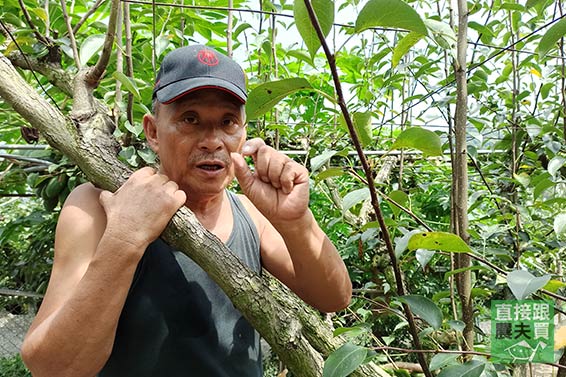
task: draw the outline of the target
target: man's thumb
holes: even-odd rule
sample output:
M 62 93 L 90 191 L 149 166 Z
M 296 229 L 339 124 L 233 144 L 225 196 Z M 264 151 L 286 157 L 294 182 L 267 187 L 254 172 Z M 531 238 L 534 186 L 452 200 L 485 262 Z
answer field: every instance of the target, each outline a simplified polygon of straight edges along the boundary
M 104 206 L 113 195 L 110 191 L 104 190 L 100 192 L 99 199 L 100 204 L 104 207 Z
M 253 174 L 251 171 L 244 158 L 241 154 L 232 152 L 231 155 L 232 162 L 234 166 L 234 172 L 237 179 L 242 189 L 245 193 L 251 185 L 253 181 Z

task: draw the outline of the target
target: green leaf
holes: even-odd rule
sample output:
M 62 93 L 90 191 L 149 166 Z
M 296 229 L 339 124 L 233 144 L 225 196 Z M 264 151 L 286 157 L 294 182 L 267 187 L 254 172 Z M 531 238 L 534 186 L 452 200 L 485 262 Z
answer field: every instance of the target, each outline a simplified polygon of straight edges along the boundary
M 536 277 L 527 271 L 523 270 L 515 270 L 507 273 L 507 284 L 517 300 L 522 300 L 546 285 L 551 279 L 551 275 L 548 274 L 540 277 Z
M 256 119 L 271 109 L 280 101 L 287 96 L 300 90 L 307 89 L 312 89 L 311 85 L 305 78 L 290 78 L 277 81 L 273 81 L 261 84 L 249 92 L 246 108 L 247 120 Z
M 403 29 L 416 32 L 427 36 L 427 29 L 423 21 L 419 15 L 414 9 L 404 2 L 400 0 L 370 0 L 361 10 L 356 20 L 355 29 L 357 33 L 372 27 L 390 27 Z
M 434 40 L 440 47 L 449 51 L 454 59 L 456 56 L 456 51 L 455 49 L 457 41 L 457 37 L 450 25 L 446 23 L 432 19 L 425 19 L 424 22 L 432 36 Z
M 431 360 L 429 366 L 430 371 L 434 371 L 445 367 L 448 365 L 457 363 L 457 361 L 456 361 L 460 355 L 456 354 L 444 353 L 441 353 L 434 355 Z
M 418 262 L 424 270 L 426 266 L 430 261 L 432 258 L 436 253 L 436 251 L 429 250 L 425 249 L 417 249 L 415 253 L 415 256 Z
M 134 80 L 124 74 L 124 73 L 116 71 L 118 72 L 114 72 L 113 77 L 119 81 L 120 81 L 127 91 L 131 93 L 139 100 L 141 99 L 141 96 L 136 84 Z
M 435 303 L 431 300 L 423 296 L 415 295 L 406 295 L 398 298 L 398 300 L 405 303 L 410 307 L 411 311 L 417 315 L 428 323 L 435 329 L 441 328 L 442 320 L 443 316 L 441 311 Z
M 559 169 L 561 169 L 565 162 L 566 162 L 566 158 L 565 158 L 561 156 L 555 156 L 549 161 L 547 169 L 551 176 L 555 176 Z
M 313 26 L 306 7 L 304 0 L 295 0 L 293 8 L 295 23 L 300 34 L 311 56 L 311 59 L 313 59 L 321 45 L 320 40 Z M 330 0 L 312 0 L 311 3 L 324 36 L 326 37 L 330 31 L 334 22 L 334 1 Z
M 465 322 L 464 322 L 460 320 L 449 320 L 448 323 L 451 329 L 453 329 L 461 333 L 464 331 L 466 325 Z
M 558 236 L 565 234 L 566 234 L 566 213 L 562 213 L 560 214 L 559 214 L 555 217 L 553 226 L 555 234 Z
M 447 271 L 444 275 L 444 279 L 446 280 L 451 276 L 466 271 L 470 271 L 481 270 L 490 271 L 487 267 L 481 266 L 475 265 L 477 266 L 472 266 L 456 269 L 451 271 Z
M 405 192 L 398 190 L 394 190 L 389 193 L 389 198 L 396 202 L 398 204 L 404 207 L 406 207 L 406 205 L 409 201 L 409 197 Z M 393 213 L 396 217 L 400 214 L 401 210 L 398 206 L 392 203 L 388 202 L 389 205 Z
M 470 252 L 472 251 L 468 245 L 458 236 L 454 234 L 445 232 L 420 232 L 411 236 L 408 245 L 409 250 L 424 249 L 445 251 L 448 252 Z
M 233 33 L 233 39 L 237 41 L 239 34 L 248 29 L 251 29 L 252 27 L 249 23 L 245 22 L 241 23 L 236 27 L 236 28 Z
M 47 22 L 48 19 L 47 14 L 43 8 L 34 8 L 30 10 L 33 13 L 38 17 L 45 22 Z
M 159 57 L 161 56 L 163 52 L 167 49 L 170 43 L 170 38 L 167 36 L 161 35 L 156 38 L 155 43 L 155 48 L 156 56 Z
M 410 32 L 401 39 L 393 49 L 392 62 L 392 66 L 396 67 L 400 61 L 407 53 L 410 49 L 413 46 L 425 36 L 420 33 L 414 32 Z
M 357 204 L 369 198 L 370 196 L 369 188 L 365 187 L 360 189 L 352 191 L 345 195 L 343 199 L 342 208 L 343 213 L 347 212 L 350 209 Z
M 320 167 L 330 160 L 337 152 L 337 151 L 328 150 L 323 152 L 317 156 L 314 157 L 310 160 L 311 170 L 313 172 L 317 171 Z
M 86 38 L 83 42 L 80 48 L 79 55 L 80 61 L 82 65 L 86 65 L 91 58 L 102 48 L 105 39 L 105 35 L 101 34 L 94 34 L 96 35 L 91 35 Z
M 558 280 L 551 279 L 543 288 L 544 289 L 553 293 L 555 293 L 560 289 L 566 287 L 566 283 L 563 282 Z
M 527 188 L 530 182 L 530 178 L 528 174 L 524 172 L 521 172 L 523 173 L 513 175 L 514 179 L 518 182 L 524 187 Z
M 443 370 L 437 377 L 479 377 L 483 372 L 486 366 L 485 362 L 478 360 L 472 360 L 460 365 L 449 366 Z
M 363 363 L 368 352 L 366 348 L 350 343 L 346 343 L 329 355 L 328 359 L 324 362 L 323 377 L 346 377 L 355 370 L 359 365 Z
M 369 325 L 365 324 L 361 324 L 361 325 L 350 327 L 340 327 L 334 330 L 333 335 L 333 336 L 337 336 L 345 334 L 351 337 L 355 337 L 369 332 L 371 329 Z
M 547 1 L 545 0 L 527 0 L 525 7 L 528 8 L 533 7 L 542 2 Z
M 551 187 L 555 186 L 556 183 L 554 182 L 548 178 L 542 178 L 536 185 L 533 191 L 533 198 L 536 199 L 546 190 Z
M 539 59 L 543 58 L 556 44 L 566 33 L 566 19 L 562 19 L 556 23 L 548 29 L 541 39 L 537 48 L 537 51 L 539 55 Z
M 371 120 L 372 112 L 353 112 L 353 124 L 357 134 L 363 147 L 368 146 L 372 141 Z
M 431 156 L 438 156 L 442 155 L 441 141 L 439 136 L 435 132 L 419 127 L 411 127 L 401 132 L 393 144 L 391 150 L 395 149 L 410 148 L 417 149 L 423 152 L 423 154 Z
M 337 167 L 333 168 L 329 168 L 320 172 L 320 173 L 316 174 L 315 179 L 316 181 L 320 181 L 324 179 L 341 176 L 345 174 L 345 172 L 342 168 L 338 168 Z
M 140 124 L 131 125 L 129 121 L 127 119 L 124 123 L 124 125 L 126 129 L 137 137 L 140 135 L 143 130 L 143 126 Z
M 405 234 L 401 237 L 399 237 L 395 238 L 395 254 L 398 259 L 402 254 L 408 247 L 409 241 L 413 235 L 421 233 L 419 232 L 421 231 L 415 229 Z
M 157 157 L 153 150 L 146 148 L 147 149 L 142 149 L 137 152 L 140 157 L 147 163 L 149 164 L 153 164 L 157 161 Z

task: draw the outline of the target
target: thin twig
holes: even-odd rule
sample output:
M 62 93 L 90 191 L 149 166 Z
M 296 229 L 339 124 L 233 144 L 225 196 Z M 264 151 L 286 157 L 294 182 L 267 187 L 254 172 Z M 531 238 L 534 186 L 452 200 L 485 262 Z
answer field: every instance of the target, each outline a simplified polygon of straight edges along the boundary
M 113 46 L 116 33 L 116 29 L 118 14 L 119 12 L 120 0 L 113 0 L 111 6 L 110 14 L 109 18 L 107 31 L 103 47 L 102 52 L 96 64 L 88 73 L 85 77 L 85 80 L 90 84 L 95 87 L 97 86 L 109 62 Z
M 39 164 L 44 165 L 52 165 L 53 163 L 49 161 L 39 159 L 31 157 L 23 156 L 19 155 L 9 154 L 0 153 L 0 158 L 11 160 L 22 161 Z
M 23 1 L 24 0 L 18 0 L 21 9 L 28 25 L 31 29 L 38 40 L 42 43 L 47 46 L 51 45 L 50 41 L 43 35 L 38 31 L 35 25 L 31 19 L 31 17 Z
M 231 8 L 233 8 L 233 0 L 228 0 L 228 6 L 231 9 L 229 10 L 228 9 L 227 22 L 226 36 L 227 42 L 227 55 L 232 58 L 233 50 L 233 42 L 232 38 L 233 30 L 233 12 Z
M 397 289 L 397 293 L 400 297 L 405 295 L 405 289 L 401 272 L 396 259 L 392 242 L 382 213 L 380 208 L 373 177 L 371 169 L 363 152 L 362 147 L 355 129 L 344 98 L 335 60 L 335 56 L 330 51 L 312 5 L 309 0 L 304 0 L 311 22 L 316 32 L 329 64 L 331 70 L 339 105 L 347 125 L 350 135 L 363 167 L 368 184 L 373 208 L 382 232 L 382 236 L 386 246 L 394 272 Z M 419 336 L 413 315 L 408 305 L 403 302 L 403 307 L 406 314 L 410 332 L 416 349 L 421 349 Z M 426 360 L 422 354 L 418 354 L 418 358 L 426 377 L 433 377 L 429 369 Z
M 133 60 L 132 35 L 130 19 L 130 4 L 124 2 L 124 17 L 123 17 L 125 33 L 125 44 L 126 74 L 129 78 L 133 78 L 134 75 L 133 70 Z M 126 116 L 131 125 L 134 125 L 133 108 L 134 98 L 132 93 L 128 92 L 127 99 Z M 124 142 L 125 145 L 130 145 L 132 140 L 132 134 L 128 132 L 126 138 Z
M 62 12 L 63 14 L 64 20 L 66 24 L 73 53 L 73 58 L 74 58 L 77 69 L 81 69 L 81 64 L 79 55 L 76 42 L 75 35 L 72 29 L 71 22 L 70 18 L 67 11 L 66 4 L 65 0 L 60 0 Z
M 117 48 L 116 53 L 116 72 L 123 73 L 123 62 L 124 58 L 123 56 L 122 29 L 123 29 L 121 25 L 118 25 L 116 32 L 116 44 Z M 118 126 L 121 112 L 121 105 L 123 98 L 121 89 L 122 85 L 120 80 L 116 79 L 115 86 L 115 102 L 113 110 L 114 123 Z M 128 4 L 125 3 L 120 6 L 118 14 L 118 19 L 123 19 L 122 7 L 124 7 Z
M 95 4 L 89 9 L 77 23 L 73 28 L 72 31 L 76 34 L 81 27 L 92 14 L 103 4 L 104 0 L 97 0 Z
M 376 347 L 371 347 L 372 350 L 379 351 L 383 350 L 403 352 L 404 353 L 434 354 L 438 354 L 442 353 L 447 354 L 475 355 L 488 357 L 492 356 L 488 353 L 476 351 L 467 351 L 453 350 L 431 349 L 410 349 L 397 347 L 385 346 L 378 346 Z
M 50 25 L 49 6 L 49 0 L 45 0 L 44 6 L 45 16 L 46 17 L 45 22 L 45 36 L 46 38 L 50 38 Z
M 449 354 L 468 355 L 472 355 L 483 356 L 488 358 L 491 357 L 491 354 L 485 352 L 473 351 L 446 350 L 438 349 L 433 350 L 431 349 L 409 349 L 396 347 L 386 346 L 378 346 L 376 347 L 371 347 L 372 350 L 379 351 L 396 351 L 406 353 L 434 354 Z M 539 363 L 559 368 L 566 369 L 566 365 L 563 365 L 555 363 Z

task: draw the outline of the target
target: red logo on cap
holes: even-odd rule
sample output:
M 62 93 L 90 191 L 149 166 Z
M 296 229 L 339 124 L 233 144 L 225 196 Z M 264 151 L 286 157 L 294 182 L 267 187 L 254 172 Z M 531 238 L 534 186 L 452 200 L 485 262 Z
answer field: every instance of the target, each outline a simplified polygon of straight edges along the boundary
M 209 50 L 204 49 L 199 51 L 197 57 L 200 62 L 204 64 L 210 66 L 214 66 L 216 65 L 220 62 L 214 52 Z

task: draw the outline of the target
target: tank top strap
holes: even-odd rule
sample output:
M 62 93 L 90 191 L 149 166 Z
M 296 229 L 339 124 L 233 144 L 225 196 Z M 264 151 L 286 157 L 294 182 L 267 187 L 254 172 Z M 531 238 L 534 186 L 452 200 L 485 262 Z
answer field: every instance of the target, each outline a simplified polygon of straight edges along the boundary
M 260 243 L 259 234 L 256 226 L 248 212 L 244 206 L 238 195 L 228 190 L 227 194 L 233 213 L 233 229 L 230 236 L 226 242 L 226 246 L 239 256 L 254 272 L 261 273 Z

